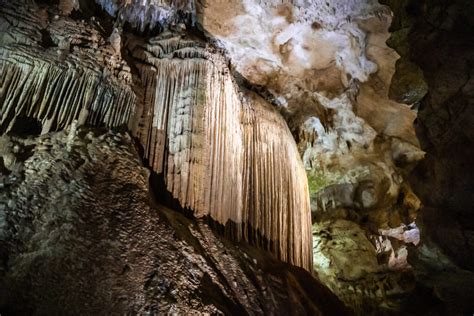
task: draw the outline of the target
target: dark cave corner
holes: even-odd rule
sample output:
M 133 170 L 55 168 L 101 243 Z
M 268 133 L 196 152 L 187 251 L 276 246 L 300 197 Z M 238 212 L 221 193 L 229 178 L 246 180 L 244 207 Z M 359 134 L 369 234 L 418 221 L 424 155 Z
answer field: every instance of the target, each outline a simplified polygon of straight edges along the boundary
M 415 269 L 419 269 L 420 281 L 436 299 L 442 302 L 442 314 L 470 314 L 474 308 L 471 288 L 474 280 L 474 216 L 471 209 L 474 204 L 471 187 L 474 182 L 472 166 L 472 158 L 474 154 L 472 127 L 474 122 L 473 104 L 474 44 L 474 22 L 472 18 L 473 4 L 469 1 L 407 1 L 400 3 L 385 1 L 392 8 L 396 17 L 391 28 L 393 34 L 388 43 L 401 54 L 400 64 L 412 64 L 419 69 L 418 79 L 412 76 L 402 68 L 398 68 L 392 81 L 393 91 L 399 91 L 395 98 L 408 93 L 402 82 L 425 82 L 426 89 L 415 101 L 419 104 L 415 129 L 422 148 L 427 153 L 426 158 L 419 163 L 410 177 L 411 185 L 424 204 L 417 222 L 420 226 L 423 249 L 414 248 L 409 253 Z M 454 294 L 455 300 L 450 299 Z

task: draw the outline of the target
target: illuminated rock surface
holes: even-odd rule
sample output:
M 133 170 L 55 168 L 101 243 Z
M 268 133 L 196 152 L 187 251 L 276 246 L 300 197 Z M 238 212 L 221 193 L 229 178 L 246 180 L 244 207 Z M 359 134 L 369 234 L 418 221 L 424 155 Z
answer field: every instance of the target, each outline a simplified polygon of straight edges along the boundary
M 283 260 L 311 271 L 311 219 L 306 175 L 294 141 L 285 121 L 273 107 L 255 93 L 248 91 L 240 93 L 222 58 L 198 43 L 176 37 L 151 39 L 144 49 L 134 48 L 134 56 L 145 56 L 141 70 L 143 81 L 147 83 L 145 94 L 145 106 L 138 135 L 145 151 L 145 157 L 154 171 L 163 175 L 167 190 L 179 201 L 182 207 L 191 209 L 196 217 L 209 216 L 222 225 L 232 226 L 232 233 L 237 240 L 244 239 L 269 250 Z
M 0 134 L 64 138 L 64 152 L 74 152 L 75 135 L 85 124 L 131 133 L 143 162 L 150 170 L 150 191 L 174 212 L 165 212 L 171 226 L 181 233 L 174 220 L 191 222 L 199 232 L 194 235 L 201 248 L 190 247 L 197 253 L 212 246 L 234 249 L 236 243 L 252 250 L 248 257 L 273 256 L 309 271 L 336 294 L 343 303 L 356 314 L 471 314 L 473 274 L 472 168 L 472 45 L 473 7 L 469 0 L 441 1 L 339 0 L 335 1 L 211 0 L 103 0 L 21 1 L 17 4 L 3 0 L 0 12 Z M 301 310 L 255 309 L 251 297 L 266 303 L 264 289 L 229 309 L 207 302 L 203 295 L 190 302 L 184 293 L 177 309 L 184 312 L 218 309 L 226 313 L 240 313 L 240 305 L 254 312 L 297 313 Z M 22 151 L 4 136 L 2 174 L 23 173 Z M 315 299 L 305 289 L 292 296 L 309 311 Z M 211 254 L 220 265 L 210 269 L 225 270 L 220 251 Z M 214 231 L 229 238 L 226 242 L 215 236 L 202 223 L 209 223 Z M 37 148 L 39 139 L 18 142 Z M 240 267 L 252 281 L 245 259 Z M 58 137 L 47 132 L 66 130 L 71 131 Z M 246 287 L 246 280 L 238 281 L 233 288 Z M 112 146 L 110 160 L 121 152 Z M 11 222 L 0 219 L 1 227 L 9 227 Z M 289 293 L 298 288 L 297 284 L 287 285 Z M 184 221 L 176 211 L 190 217 Z
M 217 236 L 203 221 L 192 221 L 177 213 L 153 202 L 148 190 L 149 171 L 142 166 L 129 134 L 79 128 L 27 139 L 2 136 L 0 140 L 0 154 L 4 159 L 9 154 L 15 155 L 15 162 L 1 179 L 0 217 L 8 224 L 0 227 L 1 262 L 8 260 L 8 265 L 2 265 L 0 271 L 0 309 L 5 314 L 131 314 L 198 313 L 227 314 L 346 314 L 347 312 L 333 294 L 302 269 L 287 265 L 253 247 L 242 244 L 237 245 Z

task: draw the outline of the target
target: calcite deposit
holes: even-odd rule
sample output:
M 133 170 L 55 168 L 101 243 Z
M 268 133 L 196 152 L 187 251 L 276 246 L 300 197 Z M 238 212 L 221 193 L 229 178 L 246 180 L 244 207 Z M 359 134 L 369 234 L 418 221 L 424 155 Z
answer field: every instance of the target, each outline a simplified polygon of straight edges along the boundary
M 415 284 L 400 279 L 410 268 L 407 259 L 407 245 L 415 245 L 412 241 L 389 236 L 384 232 L 397 229 L 418 233 L 418 229 L 414 223 L 421 204 L 407 182 L 407 177 L 417 162 L 424 157 L 413 128 L 416 112 L 411 109 L 412 104 L 403 104 L 389 99 L 391 82 L 399 55 L 385 43 L 390 36 L 388 29 L 392 20 L 391 10 L 375 1 L 291 2 L 286 3 L 267 1 L 207 1 L 205 5 L 198 7 L 198 19 L 209 36 L 215 38 L 224 49 L 234 69 L 252 84 L 265 88 L 267 99 L 280 108 L 298 142 L 298 147 L 308 174 L 313 218 L 313 258 L 315 271 L 347 304 L 360 312 L 367 312 L 376 305 L 383 310 L 398 309 L 396 297 L 409 292 Z M 356 237 L 361 260 L 350 260 L 351 269 L 358 273 L 348 273 L 344 261 L 351 249 L 349 237 L 356 241 Z M 338 233 L 343 222 L 348 237 Z M 327 231 L 329 239 L 321 238 L 321 230 Z M 347 291 L 348 287 L 359 290 Z
M 27 6 L 19 6 L 14 2 L 2 1 L 0 26 L 2 35 L 0 55 L 0 101 L 0 132 L 5 133 L 14 129 L 18 118 L 30 118 L 38 121 L 42 133 L 63 129 L 76 120 L 81 124 L 103 125 L 109 127 L 127 126 L 130 116 L 134 110 L 136 97 L 130 86 L 131 79 L 130 68 L 113 50 L 109 44 L 101 35 L 99 31 L 87 23 L 57 16 L 54 11 L 41 8 L 34 4 Z
M 16 1 L 0 0 L 0 165 L 1 179 L 0 223 L 1 289 L 13 289 L 0 298 L 0 313 L 62 313 L 70 302 L 72 314 L 109 313 L 339 314 L 348 310 L 359 315 L 402 314 L 472 314 L 473 247 L 472 194 L 472 144 L 473 6 L 469 1 L 313 0 L 102 0 Z M 65 271 L 52 278 L 48 265 Z M 54 294 L 62 288 L 70 288 L 74 295 Z M 337 301 L 320 283 L 339 297 Z
M 163 175 L 167 190 L 178 200 L 183 207 L 191 209 L 197 218 L 208 215 L 222 225 L 234 226 L 232 234 L 236 240 L 244 239 L 269 250 L 283 260 L 311 270 L 311 219 L 306 176 L 294 141 L 286 123 L 278 112 L 255 93 L 239 89 L 229 72 L 222 57 L 206 48 L 204 44 L 190 40 L 177 35 L 170 34 L 163 38 L 154 38 L 141 48 L 135 46 L 133 53 L 138 58 L 143 58 L 140 68 L 145 83 L 144 104 L 138 135 L 145 151 L 144 155 L 155 172 Z

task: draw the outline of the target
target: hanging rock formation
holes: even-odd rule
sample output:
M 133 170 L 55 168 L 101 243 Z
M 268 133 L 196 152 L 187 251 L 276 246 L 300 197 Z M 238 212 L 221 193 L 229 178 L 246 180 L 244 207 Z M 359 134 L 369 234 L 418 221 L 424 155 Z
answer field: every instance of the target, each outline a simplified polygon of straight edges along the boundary
M 196 217 L 209 216 L 232 231 L 232 237 L 238 240 L 244 239 L 269 250 L 285 261 L 311 270 L 311 223 L 306 176 L 291 134 L 281 115 L 259 96 L 250 92 L 239 93 L 239 88 L 233 80 L 222 57 L 200 43 L 169 34 L 151 40 L 142 48 L 133 48 L 134 57 L 144 62 L 139 68 L 146 87 L 144 94 L 144 107 L 138 130 L 138 136 L 144 148 L 145 156 L 153 170 L 163 175 L 167 189 L 186 208 L 191 209 Z
M 235 241 L 245 240 L 272 252 L 284 261 L 312 270 L 311 237 L 311 221 L 306 176 L 292 135 L 280 114 L 254 93 L 241 91 L 229 72 L 223 57 L 198 41 L 173 37 L 165 32 L 158 38 L 151 39 L 144 47 L 136 46 L 131 49 L 131 58 L 138 62 L 136 66 L 145 89 L 139 103 L 131 89 L 132 79 L 129 67 L 121 57 L 123 45 L 120 28 L 114 27 L 104 40 L 105 31 L 98 21 L 92 18 L 87 22 L 60 15 L 73 11 L 77 6 L 63 3 L 58 7 L 39 7 L 32 3 L 17 7 L 7 3 L 3 8 L 5 39 L 2 43 L 2 120 L 0 124 L 3 133 L 15 130 L 15 126 L 25 126 L 25 119 L 35 120 L 41 125 L 41 133 L 63 129 L 71 124 L 113 127 L 128 127 L 136 134 L 144 148 L 144 157 L 155 171 L 164 177 L 167 190 L 187 209 L 191 209 L 197 218 L 208 216 L 225 227 Z M 113 13 L 120 15 L 130 9 L 134 17 L 142 16 L 140 12 L 148 6 L 124 3 L 113 5 Z M 143 13 L 157 23 L 164 25 L 168 19 L 160 20 L 166 7 L 157 6 L 158 13 Z M 169 18 L 174 17 L 183 7 L 173 2 L 170 6 Z M 26 21 L 19 27 L 10 21 L 15 14 L 20 14 Z M 149 25 L 147 21 L 141 21 L 140 25 Z M 175 27 L 185 29 L 184 24 Z
M 407 248 L 418 244 L 415 240 L 401 238 L 404 232 L 415 235 L 419 233 L 415 221 L 421 204 L 407 182 L 408 175 L 418 161 L 424 157 L 413 128 L 416 112 L 408 105 L 389 100 L 390 86 L 398 54 L 384 43 L 390 35 L 388 31 L 392 17 L 389 8 L 371 0 L 311 1 L 208 1 L 197 6 L 197 17 L 207 35 L 216 39 L 229 58 L 231 66 L 252 84 L 262 86 L 272 102 L 280 107 L 295 137 L 308 174 L 312 208 L 314 269 L 318 275 L 344 302 L 358 313 L 365 314 L 383 310 L 393 312 L 400 308 L 400 297 L 408 297 L 414 287 L 411 268 L 407 261 Z M 394 230 L 402 234 L 388 234 Z M 347 253 L 355 254 L 348 260 Z M 357 240 L 356 246 L 350 239 Z
M 75 120 L 82 124 L 111 127 L 126 127 L 131 116 L 135 109 L 135 95 L 130 86 L 131 78 L 130 69 L 107 43 L 98 31 L 86 22 L 78 22 L 66 17 L 58 17 L 59 12 L 39 7 L 34 3 L 25 4 L 2 1 L 0 11 L 2 39 L 0 43 L 0 134 L 11 131 L 19 119 L 29 118 L 37 120 L 41 125 L 41 133 L 63 129 Z M 24 124 L 19 120 L 18 125 Z
M 473 254 L 470 171 L 473 74 L 472 4 L 469 0 L 381 1 L 390 5 L 394 12 L 376 0 L 227 0 L 100 0 L 18 1 L 0 0 L 0 134 L 46 134 L 40 138 L 1 138 L 0 143 L 0 170 L 10 193 L 0 211 L 0 254 L 7 264 L 0 266 L 0 286 L 15 284 L 13 275 L 48 284 L 28 268 L 35 267 L 36 255 L 48 249 L 37 225 L 50 222 L 29 198 L 28 191 L 36 192 L 35 180 L 44 176 L 41 162 L 32 162 L 26 157 L 49 161 L 49 149 L 71 162 L 62 164 L 57 183 L 80 190 L 99 190 L 76 199 L 57 188 L 77 206 L 87 208 L 86 226 L 55 213 L 64 230 L 78 226 L 88 233 L 86 240 L 108 240 L 113 248 L 110 264 L 114 273 L 130 276 L 111 297 L 124 297 L 123 304 L 104 299 L 107 306 L 116 306 L 118 312 L 160 312 L 319 313 L 303 298 L 309 288 L 285 266 L 242 242 L 244 254 L 228 241 L 211 233 L 202 218 L 236 242 L 242 240 L 271 252 L 283 260 L 309 270 L 357 314 L 419 314 L 421 304 L 429 314 L 472 314 Z M 158 207 L 158 218 L 141 202 L 145 177 L 127 168 L 136 166 L 118 134 L 84 134 L 83 124 L 111 128 L 127 126 L 152 174 L 151 185 L 160 201 L 195 218 L 189 220 Z M 270 275 L 271 284 L 262 286 L 258 265 L 268 260 L 270 266 L 282 267 L 286 277 Z M 97 285 L 99 294 L 116 288 L 115 274 Z M 80 170 L 81 185 L 63 180 L 75 168 Z M 62 195 L 36 197 L 32 198 L 62 204 Z M 113 266 L 118 252 L 125 253 L 126 265 Z M 114 182 L 130 175 L 135 177 L 116 190 Z M 98 184 L 87 170 L 97 167 Z M 110 195 L 100 182 L 112 183 Z M 133 214 L 120 203 L 134 205 Z M 141 239 L 122 238 L 131 232 Z M 284 283 L 285 293 L 275 290 Z M 69 235 L 52 232 L 50 237 Z M 119 239 L 119 251 L 112 244 Z M 68 129 L 56 134 L 46 132 Z
M 161 27 L 168 24 L 181 20 L 186 20 L 192 24 L 194 23 L 195 13 L 195 0 L 143 0 L 139 1 L 123 0 L 94 0 L 98 3 L 111 15 L 117 17 L 124 22 L 129 22 L 134 27 L 142 31 L 146 29 L 152 29 L 157 26 Z M 183 17 L 180 19 L 180 15 Z

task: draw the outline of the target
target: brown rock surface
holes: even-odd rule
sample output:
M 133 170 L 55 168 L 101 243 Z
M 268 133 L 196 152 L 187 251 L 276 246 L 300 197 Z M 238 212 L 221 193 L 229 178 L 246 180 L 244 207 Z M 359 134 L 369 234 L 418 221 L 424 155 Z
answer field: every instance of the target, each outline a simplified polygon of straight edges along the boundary
M 75 120 L 82 124 L 103 125 L 109 127 L 126 127 L 129 119 L 135 108 L 135 95 L 130 86 L 131 79 L 130 68 L 104 39 L 98 27 L 91 23 L 58 16 L 55 8 L 22 1 L 18 3 L 3 1 L 0 8 L 0 30 L 2 35 L 0 42 L 0 134 L 13 130 L 21 131 L 23 121 L 18 119 L 28 118 L 38 126 L 38 134 L 65 128 Z
M 2 172 L 0 214 L 3 224 L 0 228 L 0 312 L 7 315 L 12 313 L 33 314 L 153 314 L 175 313 L 247 314 L 342 315 L 347 313 L 336 298 L 304 270 L 284 264 L 252 247 L 233 243 L 214 234 L 204 222 L 191 220 L 175 212 L 153 203 L 148 190 L 148 170 L 142 166 L 129 135 L 80 128 L 73 130 L 24 139 L 2 136 L 1 141 L 1 156 L 5 157 L 6 148 L 16 148 L 18 169 L 10 172 Z

